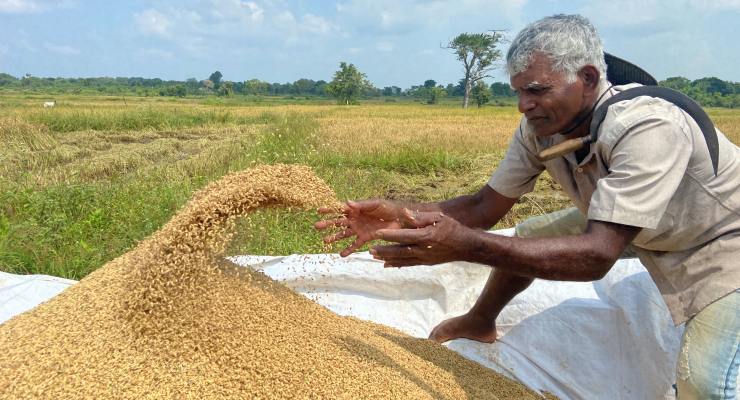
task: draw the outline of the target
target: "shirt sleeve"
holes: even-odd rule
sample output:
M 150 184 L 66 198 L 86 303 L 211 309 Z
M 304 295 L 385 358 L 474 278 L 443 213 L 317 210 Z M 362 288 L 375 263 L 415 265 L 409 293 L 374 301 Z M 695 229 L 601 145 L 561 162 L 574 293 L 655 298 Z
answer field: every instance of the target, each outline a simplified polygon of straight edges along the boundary
M 604 221 L 650 229 L 656 229 L 663 216 L 669 203 L 685 175 L 692 152 L 692 145 L 688 135 L 679 124 L 667 117 L 652 114 L 621 128 L 609 155 L 609 174 L 598 181 L 589 205 L 588 219 Z
M 510 143 L 504 158 L 489 179 L 488 184 L 492 189 L 506 197 L 513 198 L 518 198 L 527 193 L 533 190 L 537 178 L 544 169 L 544 165 L 538 161 L 533 150 L 527 147 L 526 143 L 526 139 L 520 125 L 515 133 Z

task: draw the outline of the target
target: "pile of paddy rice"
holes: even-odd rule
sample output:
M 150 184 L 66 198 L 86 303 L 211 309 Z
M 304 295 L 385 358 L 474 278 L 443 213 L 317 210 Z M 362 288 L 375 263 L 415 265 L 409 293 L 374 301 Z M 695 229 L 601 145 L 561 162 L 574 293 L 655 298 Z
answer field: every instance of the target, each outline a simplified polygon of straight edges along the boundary
M 234 266 L 222 258 L 237 216 L 265 206 L 313 207 L 337 203 L 333 192 L 306 167 L 278 165 L 261 167 L 231 174 L 199 191 L 164 227 L 129 252 L 108 263 L 47 303 L 0 325 L 0 392 L 5 399 L 129 398 L 134 399 L 272 398 L 481 399 L 515 399 L 540 398 L 525 388 L 430 341 L 411 338 L 395 330 L 375 324 L 336 315 L 257 272 Z

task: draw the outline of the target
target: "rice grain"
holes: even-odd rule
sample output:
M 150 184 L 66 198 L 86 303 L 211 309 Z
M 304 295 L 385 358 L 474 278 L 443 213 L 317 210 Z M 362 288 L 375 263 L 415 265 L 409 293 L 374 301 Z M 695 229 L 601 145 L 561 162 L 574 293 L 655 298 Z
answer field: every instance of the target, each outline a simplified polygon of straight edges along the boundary
M 117 257 L 53 299 L 0 325 L 0 394 L 7 399 L 205 399 L 326 399 L 533 399 L 541 397 L 523 387 L 431 341 L 415 339 L 390 328 L 352 318 L 338 316 L 258 272 L 234 266 L 223 257 L 237 218 L 259 207 L 281 206 L 306 208 L 338 203 L 332 190 L 307 167 L 276 165 L 258 167 L 228 175 L 198 192 L 166 225 L 126 254 Z

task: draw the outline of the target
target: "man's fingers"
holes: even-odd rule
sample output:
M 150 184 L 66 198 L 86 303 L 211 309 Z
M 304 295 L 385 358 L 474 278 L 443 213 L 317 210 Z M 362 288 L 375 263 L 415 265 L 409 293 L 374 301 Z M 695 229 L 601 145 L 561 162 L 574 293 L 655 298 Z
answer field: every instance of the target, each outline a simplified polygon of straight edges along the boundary
M 413 211 L 407 208 L 403 210 L 402 216 L 407 223 L 412 226 L 418 228 L 422 228 L 430 225 L 434 225 L 440 221 L 444 214 L 441 212 L 436 211 L 434 212 L 427 212 Z
M 340 252 L 340 256 L 342 257 L 346 257 L 351 254 L 359 248 L 365 243 L 365 241 L 358 238 L 349 246 Z
M 393 260 L 385 261 L 384 266 L 384 268 L 398 268 L 414 266 L 421 265 L 420 263 L 415 261 L 415 259 L 401 259 L 399 260 Z
M 353 230 L 349 229 L 344 229 L 344 230 L 338 233 L 324 237 L 324 242 L 328 244 L 331 243 L 341 240 L 354 235 L 355 234 Z
M 417 254 L 416 252 L 417 246 L 413 246 L 396 244 L 394 245 L 379 245 L 372 248 L 370 252 L 374 257 L 388 261 L 389 260 L 393 260 L 409 258 L 417 259 Z
M 348 219 L 344 217 L 340 217 L 340 218 L 317 221 L 313 226 L 317 229 L 325 229 L 331 227 L 347 227 L 349 223 Z
M 420 243 L 424 238 L 427 233 L 425 229 L 383 229 L 376 231 L 374 237 L 377 239 L 381 239 L 386 241 L 407 244 L 413 244 Z
M 322 215 L 331 214 L 339 214 L 344 212 L 343 210 L 339 210 L 335 208 L 323 207 L 321 207 L 317 209 L 317 213 Z M 343 207 L 346 208 L 346 206 Z

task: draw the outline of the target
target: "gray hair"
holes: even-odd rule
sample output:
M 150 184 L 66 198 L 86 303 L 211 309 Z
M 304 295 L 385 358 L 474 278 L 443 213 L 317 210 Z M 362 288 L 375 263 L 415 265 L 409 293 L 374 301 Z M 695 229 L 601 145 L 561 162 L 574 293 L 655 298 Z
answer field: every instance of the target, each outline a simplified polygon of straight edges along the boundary
M 585 65 L 594 65 L 600 72 L 602 85 L 606 83 L 606 67 L 602 42 L 595 28 L 586 18 L 579 15 L 569 15 L 559 14 L 538 20 L 526 26 L 513 40 L 507 54 L 507 71 L 511 77 L 527 69 L 530 63 L 533 53 L 540 52 L 548 56 L 555 71 L 565 72 L 568 83 L 575 82 L 578 71 Z

